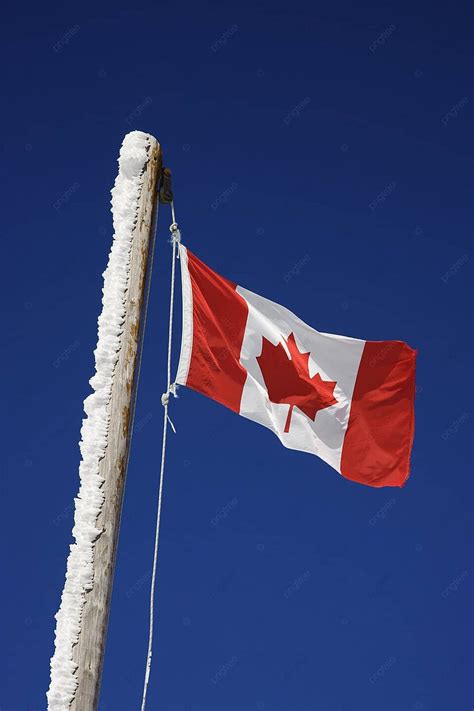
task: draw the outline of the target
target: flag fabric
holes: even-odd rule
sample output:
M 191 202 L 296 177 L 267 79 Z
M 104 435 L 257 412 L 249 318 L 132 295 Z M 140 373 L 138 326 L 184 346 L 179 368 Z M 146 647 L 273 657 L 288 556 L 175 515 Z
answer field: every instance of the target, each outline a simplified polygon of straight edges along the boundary
M 307 325 L 287 309 L 232 282 L 216 273 L 180 244 L 180 252 L 183 300 L 183 328 L 181 350 L 176 382 L 194 389 L 245 417 L 260 423 L 274 432 L 285 447 L 317 455 L 346 478 L 375 487 L 402 486 L 408 477 L 414 430 L 415 351 L 402 341 L 369 341 L 323 333 Z

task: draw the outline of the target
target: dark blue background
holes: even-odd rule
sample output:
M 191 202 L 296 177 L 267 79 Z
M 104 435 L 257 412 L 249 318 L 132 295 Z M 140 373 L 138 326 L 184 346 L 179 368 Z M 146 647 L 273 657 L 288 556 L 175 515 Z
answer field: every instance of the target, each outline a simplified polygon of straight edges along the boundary
M 284 449 L 269 431 L 184 388 L 171 410 L 179 434 L 170 435 L 157 596 L 157 624 L 149 708 L 164 711 L 459 711 L 472 708 L 472 462 L 469 442 L 472 418 L 470 153 L 472 147 L 470 13 L 461 3 L 370 2 L 356 8 L 351 2 L 125 3 L 39 4 L 8 9 L 3 54 L 5 104 L 1 115 L 5 201 L 2 216 L 4 312 L 3 321 L 4 388 L 3 558 L 7 563 L 1 593 L 3 628 L 1 711 L 36 711 L 44 708 L 54 627 L 71 535 L 73 498 L 78 490 L 79 434 L 83 399 L 89 392 L 103 272 L 111 241 L 110 193 L 120 144 L 127 130 L 149 130 L 162 142 L 166 163 L 173 168 L 176 205 L 185 243 L 218 272 L 284 305 L 320 330 L 370 339 L 401 339 L 419 349 L 416 434 L 411 476 L 405 488 L 374 490 L 344 480 L 319 459 Z M 159 464 L 169 279 L 168 209 L 162 209 L 134 438 L 126 492 L 100 709 L 106 711 L 139 709 L 148 631 L 148 596 Z M 227 203 L 214 204 L 235 183 Z M 303 259 L 299 273 L 286 276 Z M 230 504 L 228 515 L 212 522 Z

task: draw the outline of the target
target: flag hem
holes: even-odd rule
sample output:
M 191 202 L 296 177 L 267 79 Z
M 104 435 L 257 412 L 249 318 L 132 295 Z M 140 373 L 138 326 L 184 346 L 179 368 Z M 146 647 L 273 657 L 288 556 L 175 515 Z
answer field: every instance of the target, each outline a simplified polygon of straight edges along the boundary
M 193 298 L 191 281 L 189 271 L 187 250 L 185 246 L 181 244 L 179 246 L 179 254 L 181 266 L 182 308 L 182 334 L 180 354 L 175 382 L 182 385 L 186 385 L 188 376 L 191 359 L 193 340 Z

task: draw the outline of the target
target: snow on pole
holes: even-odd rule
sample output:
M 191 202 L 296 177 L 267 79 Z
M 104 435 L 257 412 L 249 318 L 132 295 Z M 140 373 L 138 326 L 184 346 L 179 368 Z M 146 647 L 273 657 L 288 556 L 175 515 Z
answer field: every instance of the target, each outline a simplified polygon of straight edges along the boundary
M 136 370 L 140 320 L 156 193 L 161 164 L 161 151 L 156 139 L 145 133 L 134 131 L 126 135 L 120 151 L 119 170 L 112 193 L 114 236 L 104 277 L 102 308 L 98 321 L 98 339 L 95 354 L 95 374 L 90 381 L 93 391 L 84 401 L 84 411 L 87 417 L 83 420 L 79 445 L 82 457 L 79 468 L 80 487 L 75 503 L 73 535 L 75 541 L 70 547 L 65 581 L 59 610 L 56 615 L 55 649 L 51 662 L 51 678 L 47 698 L 49 711 L 69 711 L 73 706 L 84 711 L 95 709 L 97 705 L 123 492 L 136 384 Z

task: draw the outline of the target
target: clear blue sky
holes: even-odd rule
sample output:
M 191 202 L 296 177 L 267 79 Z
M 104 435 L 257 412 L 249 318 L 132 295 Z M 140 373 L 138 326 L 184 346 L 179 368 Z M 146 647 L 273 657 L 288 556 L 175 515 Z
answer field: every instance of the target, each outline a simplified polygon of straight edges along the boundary
M 78 489 L 79 435 L 83 399 L 89 392 L 103 272 L 111 240 L 110 194 L 120 144 L 126 131 L 139 128 L 157 136 L 175 176 L 176 205 L 185 243 L 224 276 L 283 304 L 320 330 L 369 339 L 400 339 L 419 349 L 415 439 L 411 477 L 404 489 L 373 490 L 344 480 L 319 459 L 284 449 L 271 433 L 188 390 L 171 407 L 178 434 L 170 437 L 157 598 L 158 617 L 149 708 L 158 711 L 464 711 L 472 707 L 472 515 L 471 183 L 472 121 L 471 18 L 467 3 L 373 2 L 356 7 L 350 2 L 133 3 L 28 4 L 4 11 L 4 107 L 1 115 L 4 180 L 2 191 L 4 405 L 2 496 L 3 583 L 1 593 L 3 653 L 1 711 L 44 710 L 54 627 L 71 536 L 73 498 Z M 135 432 L 124 507 L 100 711 L 134 711 L 141 694 L 148 625 L 148 595 L 160 447 L 169 269 L 168 213 L 162 209 Z M 228 202 L 215 203 L 229 189 Z

